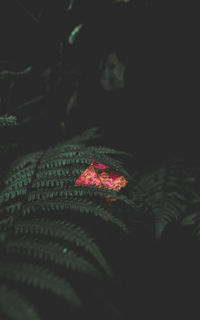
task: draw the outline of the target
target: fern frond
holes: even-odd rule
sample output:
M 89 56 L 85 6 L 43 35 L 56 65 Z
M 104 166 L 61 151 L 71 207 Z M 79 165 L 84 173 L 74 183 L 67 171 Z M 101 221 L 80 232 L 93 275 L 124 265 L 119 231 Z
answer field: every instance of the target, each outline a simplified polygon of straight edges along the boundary
M 33 165 L 29 165 L 29 166 L 22 169 L 12 174 L 9 171 L 9 176 L 5 179 L 4 183 L 7 187 L 8 186 L 13 183 L 19 181 L 31 178 L 33 176 L 35 169 L 35 164 Z
M 48 187 L 46 190 L 42 188 L 31 191 L 28 195 L 28 201 L 30 202 L 36 200 L 45 200 L 52 199 L 63 198 L 63 200 L 73 197 L 79 197 L 92 198 L 94 199 L 99 197 L 104 198 L 107 196 L 120 200 L 127 204 L 132 206 L 132 207 L 136 208 L 136 206 L 133 201 L 132 201 L 125 196 L 120 194 L 116 191 L 107 189 L 102 187 L 99 188 L 94 186 L 74 186 L 76 187 L 65 186 L 69 180 L 61 179 L 57 181 L 56 179 L 46 180 L 45 179 L 41 181 L 40 180 L 33 183 L 32 186 L 39 188 L 40 187 Z
M 94 157 L 98 160 L 124 176 L 128 176 L 123 167 L 122 162 L 111 158 L 108 154 L 125 154 L 114 150 L 103 147 L 87 147 L 79 142 L 87 141 L 90 135 L 94 136 L 95 130 L 88 130 L 83 138 L 77 137 L 73 143 L 66 141 L 52 147 L 45 151 L 34 152 L 16 160 L 6 174 L 5 179 L 2 183 L 3 190 L 0 194 L 0 212 L 3 217 L 0 224 L 1 236 L 1 250 L 4 259 L 0 265 L 0 278 L 14 286 L 18 286 L 31 293 L 35 286 L 34 292 L 43 290 L 42 298 L 50 293 L 65 299 L 70 305 L 81 306 L 80 300 L 73 288 L 73 283 L 78 291 L 78 280 L 87 279 L 89 286 L 96 285 L 96 281 L 100 280 L 113 283 L 116 277 L 95 240 L 96 235 L 99 242 L 101 232 L 112 230 L 113 223 L 116 227 L 116 232 L 121 230 L 130 236 L 126 215 L 137 209 L 135 202 L 119 192 L 96 186 L 78 186 L 74 183 L 91 163 Z M 84 228 L 89 220 L 96 223 L 99 228 L 99 235 L 94 234 L 91 224 Z M 94 299 L 101 299 L 101 288 L 95 288 Z M 84 288 L 80 287 L 80 295 L 83 299 L 85 292 Z M 79 220 L 83 225 L 75 225 L 71 221 Z M 116 202 L 108 202 L 109 197 Z M 89 229 L 93 235 L 94 239 L 89 235 Z
M 7 230 L 8 227 L 12 225 L 13 221 L 13 218 L 15 217 L 8 215 L 6 215 L 2 216 L 1 214 L 0 223 L 0 232 L 4 231 L 3 232 Z M 0 234 L 0 240 L 1 238 L 1 233 Z M 4 239 L 4 236 L 3 237 Z
M 35 201 L 28 203 L 24 204 L 22 208 L 23 212 L 24 215 L 28 214 L 32 212 L 36 212 L 40 210 L 44 211 L 62 210 L 66 209 L 82 213 L 91 214 L 95 216 L 99 217 L 107 221 L 109 221 L 115 224 L 128 234 L 129 234 L 129 231 L 127 227 L 124 222 L 117 218 L 112 215 L 100 205 L 96 205 L 91 201 L 90 201 L 83 199 L 75 198 L 71 198 L 73 199 L 60 199 L 54 200 L 48 199 L 48 201 L 42 200 Z M 66 211 L 66 215 L 67 217 L 67 213 Z
M 6 279 L 15 283 L 22 283 L 26 285 L 26 286 L 30 286 L 38 288 L 49 291 L 56 295 L 61 297 L 76 307 L 82 307 L 82 303 L 72 287 L 69 282 L 57 275 L 53 272 L 44 267 L 39 266 L 34 264 L 26 263 L 17 263 L 13 262 L 11 263 L 6 263 L 0 266 L 0 276 L 2 279 Z
M 17 120 L 16 116 L 11 116 L 13 115 L 7 116 L 9 115 L 3 115 L 5 116 L 1 116 L 0 119 L 0 127 L 16 126 L 17 124 Z
M 68 140 L 67 141 L 68 144 L 78 144 L 84 142 L 84 143 L 88 141 L 102 137 L 102 134 L 98 134 L 97 131 L 101 128 L 97 127 L 93 127 L 86 130 L 79 135 L 77 135 L 72 138 Z
M 38 151 L 26 155 L 17 159 L 12 165 L 7 175 L 6 180 L 10 178 L 10 177 L 16 173 L 17 173 L 21 170 L 25 169 L 25 167 L 28 167 L 32 169 L 35 169 L 36 166 L 38 161 L 41 157 L 43 154 L 43 152 L 42 151 Z
M 100 278 L 102 277 L 101 273 L 88 261 L 81 256 L 77 255 L 74 251 L 68 249 L 57 243 L 51 242 L 47 243 L 43 241 L 35 239 L 30 240 L 28 239 L 17 239 L 13 240 L 8 240 L 5 247 L 6 254 L 19 254 L 28 257 L 39 259 L 43 261 L 48 261 L 73 270 L 88 274 L 95 277 Z
M 132 157 L 132 154 L 127 152 L 113 149 L 108 147 L 103 146 L 93 147 L 95 146 L 90 146 L 87 148 L 88 152 L 89 152 L 96 154 L 111 154 L 115 155 L 113 154 L 124 155 L 130 157 Z
M 42 319 L 36 310 L 31 304 L 25 296 L 21 294 L 17 289 L 11 288 L 6 285 L 2 284 L 0 284 L 0 315 L 2 320 L 4 319 L 15 320 L 40 320 Z
M 79 157 L 84 157 L 86 156 L 91 157 L 95 157 L 96 155 L 113 154 L 125 155 L 126 156 L 132 157 L 132 155 L 131 154 L 126 152 L 113 149 L 106 147 L 101 146 L 95 147 L 85 147 L 80 145 L 80 147 L 74 150 L 70 148 L 74 145 L 67 145 L 66 143 L 64 148 L 59 150 L 59 152 L 56 156 L 56 159 L 64 158 Z M 48 160 L 52 159 L 51 158 L 55 159 L 55 153 L 52 153 L 52 150 L 51 152 L 47 152 L 45 155 L 45 159 Z
M 50 169 L 43 171 L 37 171 L 36 176 L 35 182 L 37 178 L 39 182 L 41 180 L 39 179 L 52 178 L 56 178 L 59 180 L 58 178 L 61 177 L 63 178 L 72 176 L 72 177 L 76 176 L 77 178 L 83 171 L 83 166 L 81 165 L 77 165 L 74 167 L 72 166 L 71 168 L 70 166 L 68 167 L 62 168 Z
M 109 166 L 112 169 L 124 176 L 127 180 L 131 180 L 132 178 L 130 174 L 123 168 L 122 163 L 121 161 L 111 158 L 108 156 L 104 154 L 97 154 L 95 158 L 95 160 Z
M 18 202 L 15 202 L 11 204 L 3 206 L 0 210 L 0 214 L 1 213 L 5 212 L 13 214 L 14 213 L 16 214 L 19 210 L 20 212 L 20 210 L 22 206 L 22 202 L 20 201 L 16 201 Z
M 68 143 L 68 140 L 63 142 L 58 143 L 54 146 L 53 146 L 49 149 L 46 152 L 47 156 L 55 155 L 57 153 L 54 151 L 62 152 L 60 153 L 69 152 L 77 152 L 81 150 L 85 149 L 85 145 L 80 143 L 76 144 L 74 144 Z
M 23 177 L 20 179 L 15 180 L 12 184 L 9 184 L 5 190 L 6 192 L 10 192 L 19 190 L 21 188 L 26 188 L 30 183 L 32 181 L 33 175 L 32 176 L 30 172 L 29 174 L 26 175 L 28 176 Z
M 73 224 L 69 222 L 66 222 L 62 220 L 58 220 L 51 222 L 49 222 L 43 219 L 33 219 L 35 220 L 21 221 L 16 221 L 14 228 L 15 235 L 41 235 L 50 236 L 58 240 L 58 239 L 71 242 L 82 248 L 90 253 L 96 260 L 102 268 L 106 271 L 108 275 L 112 275 L 112 272 L 106 261 L 99 248 L 95 243 L 93 239 L 80 227 Z
M 46 179 L 48 178 L 43 178 L 35 179 L 33 183 L 32 184 L 32 188 L 40 188 L 47 187 L 45 188 L 57 187 L 62 188 L 67 186 L 71 181 L 71 183 L 75 180 L 74 177 L 70 176 L 66 176 L 62 177 L 60 175 L 59 179 L 55 177 L 56 178 L 52 178 Z M 38 190 L 38 193 L 43 192 L 44 190 L 43 188 L 42 190 Z M 48 194 L 48 190 L 47 188 L 47 192 Z
M 199 217 L 200 219 L 200 212 L 196 212 L 185 216 L 181 222 L 181 227 L 183 227 L 194 226 L 197 222 L 198 224 Z
M 23 188 L 22 189 L 11 191 L 6 191 L 8 192 L 4 191 L 0 196 L 0 205 L 1 205 L 10 200 L 13 199 L 17 198 L 17 197 L 26 195 L 27 189 Z
M 85 186 L 79 187 L 77 186 L 73 189 L 71 190 L 73 191 L 75 196 L 87 196 L 95 198 L 97 197 L 104 198 L 108 196 L 117 200 L 119 200 L 123 202 L 133 208 L 137 210 L 137 206 L 132 199 L 127 198 L 126 196 L 122 194 L 117 191 L 105 188 L 106 187 L 96 187 L 93 185 L 88 185 L 90 186 Z
M 184 216 L 186 208 L 186 198 L 184 192 L 184 184 L 185 182 L 184 177 L 183 164 L 176 160 L 170 163 L 168 163 L 166 167 L 159 168 L 151 172 L 144 175 L 141 180 L 140 184 L 143 188 L 145 192 L 145 199 L 151 208 L 154 214 L 155 224 L 155 235 L 156 239 L 159 239 L 168 224 L 178 221 L 180 218 Z
M 52 168 L 62 168 L 69 165 L 74 164 L 85 164 L 89 165 L 91 163 L 92 159 L 93 158 L 88 158 L 87 156 L 84 158 L 77 158 L 71 157 L 73 158 L 56 159 L 48 161 L 44 158 L 39 165 L 38 169 L 41 170 Z

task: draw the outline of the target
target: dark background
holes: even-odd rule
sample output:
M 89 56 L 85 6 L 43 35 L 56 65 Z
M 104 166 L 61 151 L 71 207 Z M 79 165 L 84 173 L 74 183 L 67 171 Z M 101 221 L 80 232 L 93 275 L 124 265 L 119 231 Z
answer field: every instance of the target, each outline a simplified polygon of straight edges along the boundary
M 61 95 L 57 91 L 48 102 L 49 111 L 42 120 L 42 125 L 34 127 L 30 134 L 37 136 L 44 135 L 44 126 L 47 139 L 54 139 L 57 134 L 55 122 L 66 121 L 70 135 L 92 126 L 101 126 L 104 137 L 102 143 L 115 147 L 131 151 L 140 158 L 151 158 L 166 157 L 172 154 L 196 157 L 198 153 L 199 127 L 199 120 L 197 111 L 198 105 L 196 90 L 197 86 L 196 77 L 197 37 L 197 19 L 195 15 L 195 9 L 192 4 L 176 1 L 172 3 L 165 1 L 159 4 L 154 1 L 131 1 L 127 4 L 121 3 L 112 4 L 111 1 L 75 1 L 72 12 L 66 11 L 67 1 L 20 1 L 8 0 L 3 2 L 2 18 L 1 60 L 6 60 L 16 69 L 21 65 L 32 65 L 37 71 L 50 65 L 54 67 L 59 60 L 59 44 L 63 43 L 65 63 L 73 66 L 81 75 L 78 88 L 79 100 L 78 107 L 67 117 L 62 108 L 66 103 L 72 88 L 69 76 Z M 125 65 L 125 88 L 114 92 L 106 92 L 99 84 L 99 66 L 102 59 L 110 52 L 116 52 Z M 83 27 L 74 46 L 68 45 L 67 39 L 71 31 L 78 23 L 83 23 Z M 23 85 L 24 90 L 15 94 L 18 101 L 28 89 L 32 80 Z M 36 17 L 43 8 L 39 24 L 21 7 L 23 6 Z M 41 89 L 37 83 L 35 93 Z M 6 111 L 2 102 L 2 114 Z M 10 112 L 15 111 L 12 105 Z

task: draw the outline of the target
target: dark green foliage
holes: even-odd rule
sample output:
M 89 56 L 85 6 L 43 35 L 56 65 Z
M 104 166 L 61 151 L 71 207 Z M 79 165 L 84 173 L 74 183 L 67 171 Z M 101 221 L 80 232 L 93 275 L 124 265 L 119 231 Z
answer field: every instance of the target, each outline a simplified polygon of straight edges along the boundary
M 151 1 L 85 0 L 49 1 L 16 0 L 4 1 L 5 7 L 0 10 L 5 18 L 2 28 L 6 41 L 1 38 L 0 79 L 0 267 L 0 320 L 96 319 L 125 320 L 143 318 L 144 310 L 148 312 L 148 318 L 154 317 L 160 306 L 165 313 L 180 300 L 179 312 L 187 304 L 175 288 L 176 277 L 181 279 L 178 286 L 185 296 L 188 291 L 190 296 L 194 289 L 185 290 L 187 282 L 196 283 L 198 289 L 199 266 L 196 260 L 199 256 L 200 224 L 200 161 L 191 161 L 186 146 L 194 143 L 195 153 L 198 148 L 199 133 L 187 129 L 190 122 L 188 111 L 184 117 L 183 106 L 191 108 L 194 95 L 185 84 L 195 78 L 186 72 L 186 60 L 190 65 L 188 69 L 193 70 L 191 63 L 194 59 L 192 47 L 187 41 L 188 34 L 191 40 L 194 33 L 187 30 L 188 15 L 180 14 L 181 5 L 175 15 L 175 1 L 168 13 L 167 4 L 163 3 L 164 10 L 155 11 Z M 91 163 L 94 158 L 128 179 L 128 185 L 119 192 L 103 188 L 75 186 L 76 180 Z M 192 52 L 192 60 L 186 53 L 186 47 Z M 182 15 L 184 22 L 176 21 Z M 103 135 L 98 132 L 99 126 L 103 131 Z M 192 252 L 194 248 L 198 249 L 192 257 Z M 187 156 L 180 152 L 182 148 Z M 167 155 L 165 162 L 162 155 Z M 123 149 L 129 152 L 114 150 Z
M 183 164 L 181 161 L 171 161 L 163 167 L 157 168 L 154 171 L 147 173 L 141 178 L 140 183 L 145 192 L 145 199 L 150 205 L 154 215 L 155 223 L 155 238 L 158 239 L 161 237 L 167 225 L 171 223 L 175 223 L 181 219 L 185 215 L 187 206 L 187 202 L 186 193 L 184 189 L 186 180 Z
M 94 286 L 94 298 L 97 302 L 102 300 L 102 308 L 108 309 L 111 314 L 117 312 L 111 299 L 108 304 L 106 291 L 116 278 L 115 270 L 112 269 L 100 248 L 102 234 L 106 229 L 115 230 L 116 235 L 122 232 L 131 236 L 130 230 L 128 226 L 128 217 L 138 214 L 138 208 L 132 199 L 118 192 L 91 186 L 85 187 L 75 186 L 76 180 L 90 163 L 94 157 L 103 163 L 107 164 L 114 170 L 119 172 L 124 171 L 127 177 L 129 176 L 123 168 L 122 162 L 109 157 L 109 154 L 125 154 L 106 147 L 87 147 L 83 144 L 77 144 L 86 141 L 97 131 L 92 129 L 86 131 L 83 135 L 73 139 L 78 143 L 73 145 L 71 141 L 66 141 L 49 148 L 45 151 L 37 151 L 19 158 L 11 166 L 4 175 L 4 186 L 0 196 L 0 207 L 1 219 L 0 223 L 1 239 L 1 251 L 3 260 L 0 266 L 0 279 L 9 282 L 10 286 L 14 288 L 19 285 L 23 285 L 25 292 L 30 291 L 32 286 L 36 290 L 43 290 L 43 300 L 48 292 L 67 301 L 68 305 L 83 312 L 92 312 L 89 299 L 84 302 L 84 288 L 87 284 L 80 284 L 77 279 L 86 277 L 88 283 Z M 96 281 L 106 283 L 102 293 L 96 288 Z M 106 195 L 116 199 L 115 203 L 109 205 L 105 200 Z M 37 299 L 33 299 L 37 311 Z M 11 318 L 15 319 L 15 315 L 11 313 Z
M 140 200 L 146 208 L 152 215 L 154 220 L 154 233 L 155 239 L 166 239 L 170 240 L 171 236 L 178 238 L 184 236 L 184 230 L 188 228 L 194 228 L 194 235 L 198 227 L 198 207 L 199 191 L 198 176 L 199 166 L 198 162 L 188 161 L 181 159 L 171 159 L 165 163 L 157 165 L 156 167 L 150 166 L 136 174 L 138 180 L 139 188 L 137 192 Z M 188 235 L 191 239 L 193 233 L 190 231 Z M 174 231 L 177 234 L 173 234 Z
M 20 293 L 19 290 L 17 290 L 6 285 L 2 284 L 0 284 L 0 316 L 2 320 L 11 319 L 16 320 L 14 319 L 21 320 L 25 319 L 30 320 L 40 320 L 41 318 L 38 313 L 35 309 L 30 303 L 25 296 Z M 6 272 L 6 264 L 3 268 L 4 268 Z
M 76 180 L 83 170 L 83 166 L 88 166 L 91 162 L 94 155 L 97 160 L 110 165 L 112 169 L 125 172 L 119 161 L 113 159 L 113 165 L 111 158 L 104 154 L 115 151 L 108 148 L 104 148 L 100 147 L 100 153 L 98 148 L 87 148 L 81 145 L 75 145 L 76 151 L 70 151 L 75 147 L 70 144 L 64 143 L 59 145 L 44 152 L 36 152 L 22 158 L 21 161 L 16 160 L 7 175 L 5 181 L 6 186 L 1 195 L 0 201 L 1 205 L 0 212 L 12 212 L 14 208 L 21 209 L 24 215 L 28 213 L 35 212 L 41 209 L 42 211 L 65 209 L 83 212 L 104 218 L 117 224 L 126 231 L 127 229 L 123 222 L 111 215 L 102 207 L 98 201 L 91 201 L 91 199 L 97 199 L 109 195 L 120 199 L 128 204 L 134 205 L 131 201 L 122 196 L 118 196 L 116 192 L 110 192 L 95 188 L 74 187 Z M 21 206 L 18 204 L 21 200 Z M 53 157 L 53 151 L 55 154 Z
M 6 126 L 4 127 L 9 126 L 15 126 L 17 124 L 17 120 L 15 116 L 9 116 L 5 115 L 5 116 L 0 117 L 0 126 Z
M 42 299 L 46 299 L 49 294 L 55 296 L 56 301 L 66 301 L 68 307 L 65 313 L 74 316 L 76 313 L 93 317 L 92 304 L 101 303 L 103 312 L 111 315 L 115 319 L 123 316 L 124 301 L 119 309 L 117 306 L 120 293 L 112 293 L 108 300 L 110 289 L 115 287 L 125 271 L 124 266 L 111 265 L 116 258 L 116 253 L 112 252 L 114 244 L 120 248 L 124 240 L 128 248 L 141 239 L 149 241 L 163 239 L 169 240 L 175 236 L 173 229 L 176 225 L 176 239 L 181 238 L 189 228 L 189 237 L 199 239 L 200 235 L 199 218 L 199 173 L 198 164 L 192 167 L 192 163 L 178 159 L 174 159 L 155 167 L 151 166 L 138 170 L 135 166 L 135 171 L 132 175 L 126 172 L 121 160 L 116 160 L 113 156 L 130 155 L 107 147 L 93 146 L 87 146 L 83 143 L 96 136 L 97 128 L 93 128 L 78 136 L 50 147 L 44 151 L 37 151 L 23 156 L 16 160 L 5 173 L 2 191 L 0 195 L 1 212 L 0 228 L 1 236 L 0 240 L 1 252 L 3 259 L 0 265 L 0 277 L 3 281 L 3 285 L 12 297 L 13 292 L 18 295 L 17 287 L 22 285 L 22 297 L 32 290 L 36 290 L 35 295 L 42 293 Z M 110 168 L 124 175 L 128 181 L 127 187 L 119 192 L 92 186 L 75 186 L 75 182 L 80 175 L 90 164 L 93 158 L 110 166 Z M 43 308 L 39 307 L 37 297 L 23 302 L 35 305 L 35 312 L 41 313 L 41 319 L 45 319 Z M 85 298 L 84 288 L 87 282 L 94 292 L 94 296 Z M 108 204 L 105 200 L 106 195 L 117 200 Z M 17 319 L 12 311 L 8 319 Z M 3 313 L 6 308 L 3 304 Z M 109 244 L 103 242 L 109 240 Z M 98 282 L 102 284 L 99 288 Z M 122 290 L 117 286 L 118 291 Z
M 15 263 L 6 263 L 3 265 L 1 265 L 1 278 L 11 280 L 15 283 L 24 283 L 29 286 L 41 288 L 39 289 L 44 290 L 48 290 L 57 295 L 63 298 L 67 301 L 75 306 L 80 308 L 82 306 L 80 300 L 69 283 L 65 279 L 60 277 L 46 268 L 36 265 L 28 263 Z M 31 273 L 31 278 L 30 276 Z
M 88 236 L 87 233 L 78 226 L 75 226 L 74 224 L 66 222 L 62 220 L 57 220 L 48 222 L 43 219 L 33 219 L 26 222 L 16 221 L 14 233 L 16 234 L 25 235 L 29 234 L 32 235 L 43 235 L 50 236 L 55 239 L 67 241 L 74 243 L 78 246 L 82 247 L 91 254 L 108 274 L 112 274 L 111 270 L 108 265 L 105 259 L 101 253 L 98 247 L 94 242 L 93 239 Z

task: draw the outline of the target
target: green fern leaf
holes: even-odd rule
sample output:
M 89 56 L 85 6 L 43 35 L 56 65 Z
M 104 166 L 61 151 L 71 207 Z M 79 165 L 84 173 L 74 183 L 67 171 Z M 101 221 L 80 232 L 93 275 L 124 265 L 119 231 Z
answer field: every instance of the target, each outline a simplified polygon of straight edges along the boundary
M 30 240 L 26 239 L 16 239 L 7 241 L 5 248 L 6 253 L 10 255 L 13 254 L 18 254 L 29 257 L 33 257 L 39 259 L 43 261 L 47 261 L 72 269 L 72 270 L 82 272 L 98 278 L 102 277 L 101 273 L 89 262 L 82 257 L 78 255 L 72 250 L 68 251 L 68 249 L 64 247 L 57 243 L 52 242 L 48 242 L 48 243 L 35 239 Z
M 46 268 L 32 264 L 26 263 L 17 263 L 13 262 L 11 263 L 6 263 L 0 266 L 0 277 L 7 280 L 19 283 L 19 282 L 25 284 L 26 286 L 30 286 L 37 287 L 43 290 L 47 290 L 58 296 L 62 297 L 71 304 L 78 308 L 82 307 L 82 304 L 80 300 L 74 290 L 68 282 L 64 279 L 54 273 L 50 271 Z
M 3 115 L 5 116 L 1 116 L 0 119 L 0 127 L 16 126 L 17 124 L 17 120 L 16 116 L 11 116 L 13 115 L 7 116 L 9 115 Z M 1 78 L 1 74 L 0 72 L 0 76 Z
M 145 199 L 151 208 L 154 214 L 155 224 L 155 235 L 156 239 L 159 239 L 164 231 L 167 225 L 171 223 L 180 220 L 184 216 L 186 208 L 186 198 L 184 195 L 184 184 L 185 180 L 183 170 L 183 166 L 182 162 L 174 161 L 170 163 L 165 167 L 159 168 L 144 175 L 141 179 L 140 184 L 145 192 Z
M 43 219 L 33 219 L 35 220 L 21 221 L 16 221 L 14 228 L 15 235 L 41 235 L 50 236 L 58 240 L 59 239 L 71 242 L 83 248 L 87 251 L 93 256 L 108 275 L 112 275 L 112 272 L 100 250 L 91 237 L 82 229 L 80 227 L 68 222 L 68 223 L 62 220 L 58 220 L 51 222 L 49 222 Z
M 22 295 L 19 291 L 13 288 L 8 287 L 7 285 L 1 284 L 0 285 L 0 315 L 2 320 L 4 319 L 15 320 L 40 320 L 42 319 L 36 310 L 27 299 L 26 297 Z
M 128 234 L 130 233 L 127 227 L 124 222 L 117 218 L 112 215 L 100 205 L 96 205 L 92 202 L 84 199 L 74 198 L 70 199 L 62 199 L 54 200 L 48 199 L 48 201 L 43 200 L 45 201 L 39 200 L 24 204 L 22 210 L 23 208 L 23 213 L 24 215 L 28 214 L 32 212 L 36 212 L 39 210 L 45 211 L 43 212 L 54 210 L 62 210 L 66 209 L 82 213 L 91 214 L 92 214 L 97 217 L 101 217 L 103 219 L 111 222 L 115 224 L 121 228 L 124 232 Z M 67 213 L 66 211 L 66 215 L 67 217 Z

